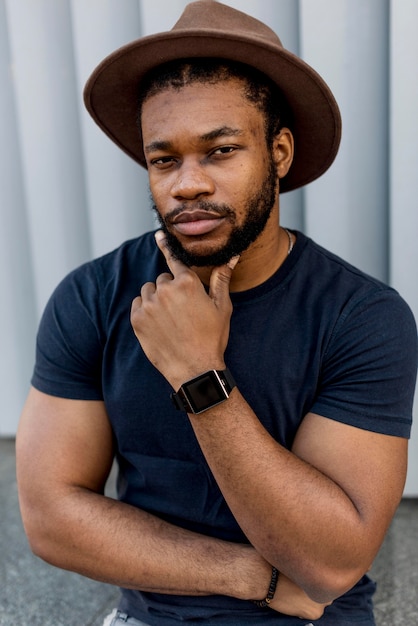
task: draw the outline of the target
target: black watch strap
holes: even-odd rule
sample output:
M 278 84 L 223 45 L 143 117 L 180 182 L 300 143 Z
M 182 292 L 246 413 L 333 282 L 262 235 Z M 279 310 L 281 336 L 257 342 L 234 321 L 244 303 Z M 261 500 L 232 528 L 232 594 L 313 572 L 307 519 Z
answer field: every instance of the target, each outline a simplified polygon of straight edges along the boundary
M 229 369 L 223 370 L 210 370 L 184 383 L 180 388 L 177 393 L 172 393 L 171 398 L 175 406 L 179 410 L 183 410 L 189 413 L 199 414 L 228 399 L 232 390 L 236 385 L 235 381 Z

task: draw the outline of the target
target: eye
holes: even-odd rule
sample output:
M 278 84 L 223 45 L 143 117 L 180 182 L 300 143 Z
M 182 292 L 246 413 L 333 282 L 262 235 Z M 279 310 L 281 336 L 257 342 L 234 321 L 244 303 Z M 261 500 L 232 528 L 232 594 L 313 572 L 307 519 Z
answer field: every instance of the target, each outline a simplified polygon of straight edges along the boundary
M 163 156 L 161 157 L 155 158 L 150 161 L 151 165 L 159 169 L 165 169 L 169 167 L 174 163 L 177 162 L 175 158 L 171 156 Z
M 235 146 L 229 145 L 225 145 L 219 147 L 212 151 L 211 155 L 216 156 L 226 156 L 231 154 L 237 150 L 238 148 Z

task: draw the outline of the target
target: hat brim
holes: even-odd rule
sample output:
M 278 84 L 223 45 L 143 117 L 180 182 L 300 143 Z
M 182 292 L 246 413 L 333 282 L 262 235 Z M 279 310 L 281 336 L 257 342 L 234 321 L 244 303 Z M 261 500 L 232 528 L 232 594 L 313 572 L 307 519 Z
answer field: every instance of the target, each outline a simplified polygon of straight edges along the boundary
M 84 101 L 87 109 L 100 128 L 127 154 L 141 165 L 146 167 L 141 135 L 137 125 L 137 104 L 141 81 L 150 70 L 165 62 L 183 58 L 206 57 L 223 58 L 251 65 L 271 78 L 281 89 L 292 112 L 295 147 L 294 161 L 288 173 L 280 182 L 280 192 L 296 189 L 318 178 L 329 168 L 337 153 L 341 136 L 341 119 L 337 103 L 325 82 L 312 68 L 298 57 L 280 46 L 260 38 L 236 34 L 225 35 L 210 29 L 168 31 L 148 36 L 124 46 L 105 58 L 93 72 L 86 84 L 84 92 Z

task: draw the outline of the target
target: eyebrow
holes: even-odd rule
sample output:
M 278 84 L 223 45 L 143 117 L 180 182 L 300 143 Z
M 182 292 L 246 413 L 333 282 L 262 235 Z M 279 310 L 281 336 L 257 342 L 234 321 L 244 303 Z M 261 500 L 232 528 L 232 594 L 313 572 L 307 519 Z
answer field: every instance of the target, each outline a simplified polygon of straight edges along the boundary
M 171 147 L 171 142 L 167 141 L 159 140 L 157 140 L 153 142 L 144 147 L 144 152 L 147 153 L 155 151 L 168 151 Z
M 239 136 L 243 134 L 243 131 L 240 129 L 227 126 L 222 126 L 205 133 L 199 137 L 199 140 L 203 142 L 209 142 L 219 138 L 226 137 Z M 170 141 L 160 140 L 156 140 L 144 147 L 145 153 L 149 153 L 155 151 L 168 151 L 172 148 L 172 144 Z
M 243 131 L 240 129 L 234 128 L 227 126 L 223 126 L 208 132 L 202 135 L 200 139 L 204 141 L 209 141 L 223 137 L 228 136 L 238 136 L 243 134 Z

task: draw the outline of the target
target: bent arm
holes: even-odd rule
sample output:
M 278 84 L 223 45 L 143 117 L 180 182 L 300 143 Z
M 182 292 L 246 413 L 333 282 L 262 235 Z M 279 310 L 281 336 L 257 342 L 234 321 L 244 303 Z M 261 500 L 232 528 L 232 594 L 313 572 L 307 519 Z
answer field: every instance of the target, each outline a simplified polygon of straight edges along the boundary
M 313 414 L 306 416 L 298 432 L 292 451 L 285 449 L 269 435 L 236 388 L 228 400 L 200 416 L 189 416 L 200 445 L 222 492 L 239 524 L 257 551 L 298 584 L 315 600 L 323 602 L 338 597 L 353 586 L 369 568 L 380 546 L 401 497 L 405 479 L 407 444 L 406 440 L 365 431 Z
M 56 398 L 31 389 L 22 415 L 17 436 L 17 472 L 22 518 L 31 547 L 38 556 L 59 567 L 75 571 L 89 577 L 119 586 L 157 592 L 193 595 L 222 594 L 245 599 L 264 597 L 272 567 L 250 547 L 217 540 L 178 528 L 136 508 L 103 496 L 104 486 L 112 464 L 113 456 L 112 434 L 103 403 Z
M 235 518 L 255 549 L 317 601 L 323 602 L 334 599 L 353 587 L 370 566 L 378 550 L 401 497 L 406 473 L 407 441 L 401 438 L 379 434 L 350 426 L 310 413 L 303 418 L 291 451 L 283 447 L 268 433 L 236 387 L 227 400 L 198 416 L 189 415 L 197 439 L 215 478 Z M 155 284 L 147 283 L 132 304 L 131 321 L 136 335 L 147 356 L 176 390 L 186 381 L 210 369 L 224 369 L 232 306 L 228 291 L 232 270 L 228 265 L 213 269 L 207 295 L 195 273 L 172 256 L 162 237 L 157 242 L 173 275 L 159 275 Z M 394 353 L 400 354 L 398 344 Z
M 124 587 L 159 593 L 196 596 L 218 594 L 244 599 L 264 599 L 271 575 L 271 565 L 250 546 L 222 541 L 181 529 L 139 509 L 103 496 L 104 488 L 113 460 L 112 434 L 103 402 L 69 400 L 53 397 L 32 389 L 21 417 L 17 439 L 17 471 L 21 512 L 26 532 L 33 551 L 43 559 L 58 567 L 71 570 L 100 581 Z M 290 580 L 281 575 L 271 609 L 315 620 L 322 615 L 325 606 L 314 602 Z

